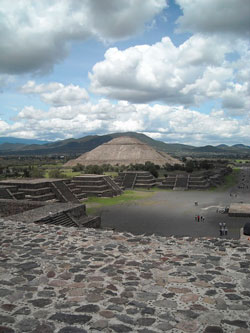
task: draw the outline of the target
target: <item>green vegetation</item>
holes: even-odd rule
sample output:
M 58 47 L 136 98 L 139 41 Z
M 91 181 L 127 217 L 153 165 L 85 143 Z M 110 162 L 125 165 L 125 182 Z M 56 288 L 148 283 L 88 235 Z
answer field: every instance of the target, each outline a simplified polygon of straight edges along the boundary
M 62 178 L 65 178 L 65 174 L 61 172 L 62 171 L 58 168 L 59 169 L 53 169 L 49 170 L 48 175 L 49 178 L 60 178 L 58 179 Z
M 246 163 L 250 163 L 250 161 L 249 160 L 241 159 L 237 159 L 236 158 L 235 163 L 245 164 Z
M 209 190 L 213 191 L 223 191 L 227 190 L 236 185 L 238 181 L 238 177 L 240 172 L 240 169 L 238 168 L 234 168 L 232 172 L 232 173 L 229 174 L 225 176 L 224 180 L 224 184 L 218 187 L 214 187 Z
M 226 189 L 228 189 L 236 184 L 238 180 L 239 172 L 240 174 L 240 169 L 238 168 L 234 168 L 232 173 L 227 175 L 225 178 L 225 182 L 224 187 Z
M 75 172 L 71 169 L 67 168 L 67 169 L 65 168 L 63 168 L 59 170 L 64 174 L 64 176 L 67 178 L 73 178 L 73 177 L 81 175 L 82 173 L 81 171 Z
M 105 198 L 91 197 L 86 201 L 83 202 L 86 203 L 87 210 L 87 214 L 91 214 L 96 213 L 96 211 L 103 207 L 108 206 L 118 205 L 142 199 L 150 198 L 154 195 L 154 191 L 144 191 L 126 190 L 122 195 L 115 197 L 109 198 Z

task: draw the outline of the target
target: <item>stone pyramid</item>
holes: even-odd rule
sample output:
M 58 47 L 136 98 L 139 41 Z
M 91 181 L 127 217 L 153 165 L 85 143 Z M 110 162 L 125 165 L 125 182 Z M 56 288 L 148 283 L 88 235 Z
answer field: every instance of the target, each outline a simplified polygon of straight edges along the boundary
M 71 167 L 77 165 L 78 163 L 82 165 L 100 165 L 104 164 L 119 165 L 126 165 L 139 163 L 140 164 L 144 164 L 148 161 L 161 166 L 167 163 L 172 165 L 176 163 L 178 164 L 182 163 L 180 161 L 170 156 L 164 152 L 159 152 L 150 146 L 142 142 L 135 138 L 129 137 L 119 137 L 112 140 L 97 147 L 89 152 L 85 153 L 76 159 L 68 161 L 65 165 L 67 167 Z

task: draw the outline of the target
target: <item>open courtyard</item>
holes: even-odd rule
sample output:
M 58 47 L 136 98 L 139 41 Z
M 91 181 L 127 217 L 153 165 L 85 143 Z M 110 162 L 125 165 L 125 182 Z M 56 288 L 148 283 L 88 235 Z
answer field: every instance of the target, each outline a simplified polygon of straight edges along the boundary
M 239 238 L 240 234 L 240 230 L 249 219 L 249 217 L 230 217 L 227 213 L 223 213 L 223 209 L 230 206 L 231 203 L 250 203 L 250 172 L 249 168 L 242 168 L 238 178 L 238 182 L 232 189 L 221 191 L 171 191 L 157 191 L 150 197 L 123 204 L 100 208 L 98 213 L 101 215 L 103 228 L 114 228 L 118 231 L 125 231 L 137 234 L 154 234 L 165 236 L 170 236 L 215 237 L 219 236 L 219 223 L 226 223 L 228 230 L 227 238 Z M 205 217 L 203 222 L 195 220 L 197 215 Z M 194 205 L 196 201 L 199 205 Z

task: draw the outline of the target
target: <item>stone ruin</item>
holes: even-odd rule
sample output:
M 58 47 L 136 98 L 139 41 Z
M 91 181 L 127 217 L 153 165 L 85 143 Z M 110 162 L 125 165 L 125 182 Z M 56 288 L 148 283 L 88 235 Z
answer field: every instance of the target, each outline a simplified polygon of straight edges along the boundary
M 15 179 L 0 181 L 0 217 L 6 217 L 10 220 L 48 224 L 53 224 L 65 226 L 74 226 L 79 228 L 86 227 L 100 227 L 101 223 L 100 217 L 96 216 L 87 216 L 86 211 L 86 206 L 79 201 L 91 196 L 111 197 L 122 194 L 122 190 L 110 177 L 103 175 L 86 175 L 77 177 L 72 180 L 62 179 Z
M 119 187 L 127 189 L 127 188 L 131 189 L 138 188 L 143 188 L 148 189 L 154 187 L 156 184 L 156 180 L 150 172 L 146 171 L 127 171 L 123 172 L 120 172 L 118 176 L 115 180 L 115 181 L 119 186 Z
M 0 181 L 0 198 L 18 200 L 45 201 L 73 202 L 79 202 L 78 198 L 72 193 L 68 187 L 70 180 L 60 179 L 12 179 L 10 180 Z
M 116 196 L 122 194 L 122 190 L 109 176 L 101 175 L 83 175 L 81 176 L 75 176 L 72 180 L 68 185 L 68 187 L 74 195 L 78 198 L 83 198 L 87 196 L 110 197 Z
M 104 175 L 83 175 L 75 177 L 71 180 L 67 179 L 15 179 L 0 181 L 0 199 L 7 199 L 20 200 L 22 199 L 36 201 L 72 202 L 80 203 L 79 200 L 83 200 L 89 196 L 113 197 L 121 194 L 122 192 L 121 188 L 108 176 Z
M 158 186 L 163 189 L 184 190 L 189 190 L 187 189 L 196 190 L 203 190 L 208 188 L 212 186 L 218 186 L 222 184 L 225 176 L 228 172 L 228 168 L 223 168 L 213 171 L 207 171 L 197 174 L 188 174 L 186 173 L 170 175 L 165 178 Z
M 210 183 L 208 179 L 203 176 L 194 176 L 186 174 L 178 174 L 176 175 L 172 175 L 165 178 L 159 186 L 160 188 L 167 189 L 179 190 L 198 189 L 207 189 L 210 185 Z
M 100 216 L 87 216 L 86 211 L 86 206 L 82 204 L 78 203 L 69 202 L 65 203 L 50 203 L 43 201 L 14 200 L 10 199 L 0 199 L 0 217 L 6 217 L 10 220 L 15 221 L 21 221 L 27 223 L 46 224 L 50 224 L 59 225 L 67 227 L 78 227 L 76 228 L 91 227 L 98 228 L 101 224 Z

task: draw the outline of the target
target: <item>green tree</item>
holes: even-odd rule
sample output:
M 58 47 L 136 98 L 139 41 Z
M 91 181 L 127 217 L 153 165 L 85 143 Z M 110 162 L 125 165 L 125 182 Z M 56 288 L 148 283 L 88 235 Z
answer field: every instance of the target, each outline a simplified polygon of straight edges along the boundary
M 30 174 L 30 177 L 33 178 L 44 178 L 44 172 L 45 174 L 44 170 L 43 170 L 40 168 L 36 167 L 32 167 Z
M 85 167 L 79 163 L 77 163 L 77 165 L 72 167 L 72 171 L 77 172 L 84 171 Z
M 186 163 L 186 164 L 185 168 L 188 173 L 192 173 L 194 169 L 194 162 L 192 160 L 188 160 Z
M 52 169 L 50 170 L 49 170 L 48 174 L 49 178 L 65 178 L 65 175 L 58 169 Z
M 88 174 L 103 174 L 103 170 L 101 166 L 95 165 L 90 165 L 85 168 L 85 173 Z

